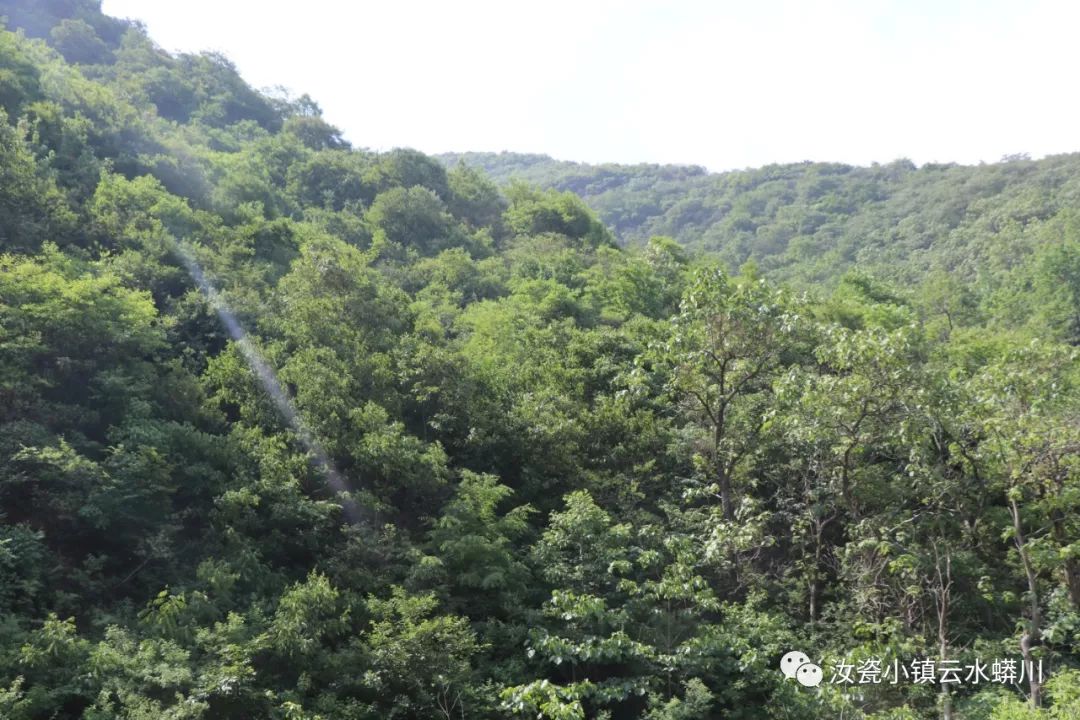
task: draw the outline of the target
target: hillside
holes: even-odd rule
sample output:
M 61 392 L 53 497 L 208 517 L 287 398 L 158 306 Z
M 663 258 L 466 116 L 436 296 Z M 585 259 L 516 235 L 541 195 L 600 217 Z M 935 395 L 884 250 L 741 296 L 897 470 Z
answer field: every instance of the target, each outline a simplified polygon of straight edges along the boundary
M 972 168 L 800 166 L 711 175 L 699 169 L 571 165 L 532 156 L 467 156 L 465 166 L 403 148 L 380 154 L 349 146 L 312 98 L 252 90 L 223 55 L 164 53 L 138 24 L 104 16 L 95 0 L 0 1 L 0 43 L 0 720 L 506 720 L 806 720 L 1047 720 L 1080 716 L 1080 246 L 1073 156 Z M 985 682 L 950 684 L 925 675 L 926 661 L 986 669 Z M 875 661 L 905 675 L 855 686 L 836 674 Z M 822 685 L 809 688 L 783 672 L 784 657 L 820 662 Z M 1041 674 L 1007 675 L 1008 662 Z
M 805 284 L 832 284 L 853 267 L 906 284 L 916 282 L 937 269 L 971 282 L 992 282 L 1036 251 L 1054 227 L 1070 222 L 1080 196 L 1080 154 L 1056 156 L 1037 161 L 1019 158 L 982 166 L 928 165 L 918 167 L 905 160 L 869 167 L 822 163 L 805 163 L 709 174 L 703 168 L 649 165 L 591 165 L 556 161 L 545 156 L 508 153 L 464 153 L 439 156 L 451 168 L 459 162 L 481 169 L 502 185 L 516 179 L 544 187 L 571 191 L 581 196 L 616 233 L 623 244 L 639 245 L 656 235 L 672 236 L 685 247 L 717 256 L 732 270 L 751 260 L 769 277 Z

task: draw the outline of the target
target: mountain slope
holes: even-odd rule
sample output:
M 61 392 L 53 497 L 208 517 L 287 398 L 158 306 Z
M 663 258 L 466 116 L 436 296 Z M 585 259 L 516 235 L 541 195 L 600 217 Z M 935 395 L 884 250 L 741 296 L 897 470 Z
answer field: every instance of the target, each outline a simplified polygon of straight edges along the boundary
M 807 200 L 824 216 L 809 236 L 835 244 L 790 262 L 728 272 L 716 257 L 659 237 L 625 249 L 578 195 L 516 182 L 501 188 L 482 172 L 404 149 L 379 154 L 351 148 L 309 97 L 268 96 L 249 88 L 223 56 L 163 53 L 138 25 L 103 16 L 93 0 L 4 1 L 0 58 L 0 720 L 382 720 L 479 719 L 743 720 L 940 718 L 945 707 L 966 720 L 1042 720 L 1080 716 L 1080 354 L 1080 251 L 1068 163 L 1004 163 L 976 182 L 966 169 L 801 167 L 712 176 L 695 169 L 574 167 L 576 189 L 637 187 L 670 203 L 708 203 L 717 183 L 750 220 L 734 222 L 753 249 Z M 829 679 L 843 663 L 924 669 L 926 658 L 986 667 L 995 660 L 1042 662 L 1046 676 L 943 688 L 931 682 L 866 683 L 855 692 Z M 858 222 L 896 260 L 893 284 L 867 274 Z M 824 686 L 807 689 L 782 672 L 793 648 L 822 663 Z M 852 261 L 827 265 L 838 247 L 853 248 Z M 787 271 L 807 293 L 775 280 Z
M 947 271 L 970 281 L 1007 271 L 1012 264 L 1020 263 L 1047 240 L 1037 236 L 1070 219 L 1080 197 L 1080 154 L 1056 156 L 1037 161 L 1020 158 L 982 166 L 928 165 L 918 168 L 906 160 L 869 168 L 825 163 L 805 163 L 710 174 L 699 168 L 646 165 L 588 165 L 554 161 L 545 156 L 504 153 L 465 153 L 439 156 L 450 167 L 459 162 L 482 169 L 502 184 L 517 179 L 578 194 L 614 229 L 624 244 L 640 244 L 653 235 L 670 235 L 686 247 L 718 256 L 732 269 L 752 260 L 770 277 L 810 283 L 832 283 L 853 266 L 904 283 L 916 282 L 934 270 Z

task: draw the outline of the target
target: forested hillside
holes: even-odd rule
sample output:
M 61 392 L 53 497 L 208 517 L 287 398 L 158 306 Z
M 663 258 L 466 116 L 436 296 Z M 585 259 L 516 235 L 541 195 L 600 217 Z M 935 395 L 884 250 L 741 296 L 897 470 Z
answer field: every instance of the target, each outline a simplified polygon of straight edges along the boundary
M 699 169 L 613 168 L 547 168 L 528 185 L 404 149 L 379 154 L 351 147 L 310 97 L 268 96 L 247 86 L 224 56 L 165 54 L 138 25 L 103 16 L 95 0 L 1 1 L 0 46 L 0 718 L 118 720 L 734 719 L 1033 720 L 1080 717 L 1080 211 L 1074 157 L 971 168 L 796 166 L 709 176 Z M 781 673 L 781 658 L 798 649 L 824 669 L 821 686 L 808 688 Z M 879 682 L 845 682 L 836 669 L 876 661 L 905 673 Z M 919 663 L 985 668 L 985 681 L 940 682 Z
M 833 163 L 804 163 L 711 174 L 699 167 L 643 165 L 592 165 L 556 161 L 546 156 L 508 153 L 464 153 L 439 156 L 450 168 L 460 162 L 483 170 L 503 186 L 516 180 L 578 194 L 613 228 L 623 245 L 639 246 L 655 235 L 670 235 L 687 248 L 708 252 L 733 270 L 752 260 L 768 276 L 802 285 L 833 284 L 853 267 L 906 283 L 918 283 L 933 271 L 952 273 L 985 295 L 1020 279 L 1011 272 L 1057 241 L 1062 226 L 1073 223 L 1080 195 L 1080 154 L 1057 156 L 1035 161 L 1019 156 L 994 164 L 975 166 L 928 164 L 918 168 L 906 159 L 865 168 Z

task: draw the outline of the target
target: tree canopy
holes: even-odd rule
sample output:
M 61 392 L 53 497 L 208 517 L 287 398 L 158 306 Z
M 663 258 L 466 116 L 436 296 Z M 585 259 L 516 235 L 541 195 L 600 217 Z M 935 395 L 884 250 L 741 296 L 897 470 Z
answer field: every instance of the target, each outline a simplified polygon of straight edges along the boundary
M 350 146 L 310 97 L 254 91 L 222 55 L 169 55 L 137 25 L 107 17 L 92 0 L 10 1 L 0 10 L 0 326 L 0 719 L 176 720 L 693 719 L 1029 720 L 1076 717 L 1080 707 L 1080 244 L 1074 155 L 973 167 L 808 164 L 717 174 L 699 168 L 586 166 L 516 155 L 434 158 L 406 148 L 380 153 Z M 1043 668 L 1043 676 L 956 686 L 933 681 L 803 687 L 779 671 L 782 656 L 803 650 L 830 674 L 838 662 L 969 663 L 1005 658 Z

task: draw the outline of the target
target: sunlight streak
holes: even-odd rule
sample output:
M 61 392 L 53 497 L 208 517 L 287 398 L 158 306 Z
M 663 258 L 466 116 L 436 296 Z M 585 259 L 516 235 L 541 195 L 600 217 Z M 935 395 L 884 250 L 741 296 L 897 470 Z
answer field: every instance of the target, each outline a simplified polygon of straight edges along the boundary
M 300 414 L 283 388 L 272 367 L 268 364 L 222 296 L 207 278 L 202 268 L 188 248 L 177 240 L 176 251 L 188 273 L 211 305 L 257 379 L 272 401 L 278 411 L 296 434 L 300 441 L 312 456 L 314 464 L 324 472 L 329 486 L 336 492 L 346 519 L 354 525 L 365 519 L 362 510 L 352 497 L 348 485 Z

